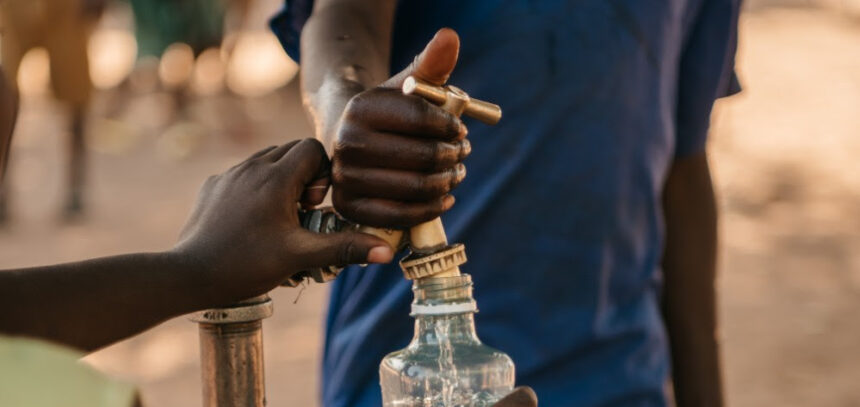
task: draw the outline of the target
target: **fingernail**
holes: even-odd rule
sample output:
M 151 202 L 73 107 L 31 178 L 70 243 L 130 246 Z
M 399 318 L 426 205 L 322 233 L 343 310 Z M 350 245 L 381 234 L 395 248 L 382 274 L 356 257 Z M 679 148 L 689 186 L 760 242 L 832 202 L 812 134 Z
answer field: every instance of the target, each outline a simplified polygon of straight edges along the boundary
M 455 166 L 455 174 L 456 180 L 458 183 L 464 179 L 466 175 L 466 168 L 464 164 L 460 163 Z
M 386 246 L 379 246 L 371 249 L 368 253 L 367 259 L 368 263 L 386 263 L 390 262 L 393 258 L 393 253 L 390 247 Z
M 451 208 L 454 204 L 455 203 L 455 199 L 453 195 L 447 195 L 443 200 L 443 210 L 446 211 Z
M 461 121 L 459 125 L 459 131 L 458 138 L 462 139 L 466 137 L 468 134 L 468 129 L 466 125 Z
M 467 139 L 463 139 L 461 143 L 462 153 L 462 157 L 465 157 L 471 154 L 472 148 L 470 141 Z

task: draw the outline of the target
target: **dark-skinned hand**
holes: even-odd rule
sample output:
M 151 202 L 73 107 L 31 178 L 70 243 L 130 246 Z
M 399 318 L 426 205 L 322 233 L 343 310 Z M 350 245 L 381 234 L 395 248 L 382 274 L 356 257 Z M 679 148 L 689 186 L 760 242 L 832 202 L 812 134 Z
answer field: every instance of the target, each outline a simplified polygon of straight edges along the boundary
M 364 225 L 387 228 L 404 229 L 437 217 L 453 206 L 454 200 L 450 193 L 465 177 L 465 168 L 461 162 L 472 151 L 466 136 L 467 130 L 459 118 L 418 96 L 402 94 L 400 87 L 407 76 L 412 75 L 427 82 L 439 85 L 444 84 L 456 64 L 459 48 L 459 38 L 453 30 L 441 29 L 411 65 L 379 86 L 356 95 L 348 103 L 341 117 L 334 142 L 332 178 L 334 207 L 346 218 Z
M 527 387 L 518 387 L 510 394 L 492 406 L 495 407 L 537 407 L 538 403 L 537 396 L 531 388 Z
M 210 177 L 202 187 L 195 209 L 183 230 L 174 251 L 198 265 L 205 274 L 203 278 L 210 284 L 230 291 L 223 298 L 243 298 L 261 294 L 273 288 L 298 271 L 313 267 L 362 263 L 385 263 L 391 261 L 393 254 L 384 241 L 366 234 L 351 232 L 322 235 L 309 232 L 300 227 L 297 213 L 299 202 L 306 208 L 321 203 L 326 191 L 330 164 L 322 145 L 314 139 L 307 139 L 262 150 L 222 174 Z

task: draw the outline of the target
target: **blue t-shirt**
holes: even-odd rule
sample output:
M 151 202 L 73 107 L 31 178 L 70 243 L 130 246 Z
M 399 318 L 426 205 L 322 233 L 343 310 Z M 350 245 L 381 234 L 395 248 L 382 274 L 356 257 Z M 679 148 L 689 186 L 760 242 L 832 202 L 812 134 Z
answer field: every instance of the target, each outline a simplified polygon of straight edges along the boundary
M 473 276 L 480 313 L 475 318 L 482 341 L 511 355 L 517 367 L 517 384 L 533 386 L 543 406 L 665 406 L 665 387 L 670 367 L 667 338 L 660 312 L 663 229 L 661 194 L 672 160 L 704 151 L 710 111 L 715 99 L 734 91 L 733 68 L 739 0 L 571 0 L 567 1 L 429 0 L 400 2 L 393 35 L 391 72 L 403 69 L 441 26 L 457 30 L 462 42 L 459 62 L 450 80 L 474 97 L 502 105 L 505 117 L 493 128 L 466 118 L 474 151 L 465 161 L 469 175 L 456 190 L 457 204 L 442 217 L 451 242 L 464 242 L 469 261 L 462 269 Z M 381 406 L 378 364 L 387 353 L 407 346 L 413 334 L 410 287 L 396 264 L 347 269 L 332 285 L 323 363 L 323 404 L 328 407 Z M 299 31 L 310 12 L 311 4 L 296 0 L 272 24 L 288 53 L 297 59 Z

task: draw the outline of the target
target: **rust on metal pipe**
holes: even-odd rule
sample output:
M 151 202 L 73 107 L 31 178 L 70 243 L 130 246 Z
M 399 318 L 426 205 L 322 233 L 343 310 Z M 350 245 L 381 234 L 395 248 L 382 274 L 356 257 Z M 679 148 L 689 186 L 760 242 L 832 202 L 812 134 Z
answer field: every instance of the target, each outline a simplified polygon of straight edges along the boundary
M 199 324 L 202 380 L 203 384 L 203 406 L 208 407 L 265 407 L 265 395 L 262 332 L 262 321 L 258 320 L 253 322 L 224 324 Z
M 264 407 L 266 403 L 262 331 L 262 320 L 272 314 L 272 302 L 266 294 L 236 304 L 232 306 L 198 312 L 192 316 L 192 320 L 199 323 L 203 407 Z

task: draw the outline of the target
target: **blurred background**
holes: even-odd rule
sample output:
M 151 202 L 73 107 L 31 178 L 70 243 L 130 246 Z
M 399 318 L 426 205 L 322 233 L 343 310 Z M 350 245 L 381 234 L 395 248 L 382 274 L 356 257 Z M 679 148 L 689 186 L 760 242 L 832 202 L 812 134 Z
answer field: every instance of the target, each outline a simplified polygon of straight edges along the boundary
M 49 39 L 17 47 L 27 52 L 11 52 L 4 30 L 3 67 L 17 60 L 21 107 L 6 190 L 2 192 L 5 217 L 0 232 L 0 268 L 31 266 L 134 251 L 158 251 L 172 246 L 203 180 L 265 146 L 311 135 L 299 101 L 296 65 L 286 57 L 265 22 L 282 4 L 280 0 L 183 1 L 135 0 L 108 2 L 104 10 L 93 0 L 92 34 L 80 38 L 88 56 L 83 66 Z M 860 406 L 860 324 L 855 314 L 860 307 L 860 61 L 860 0 L 748 0 L 741 18 L 737 70 L 745 91 L 716 105 L 709 148 L 721 211 L 720 308 L 728 403 L 732 406 Z M 87 357 L 86 362 L 141 386 L 146 406 L 200 406 L 199 362 L 196 326 L 183 317 Z M 321 352 L 325 286 L 311 285 L 303 289 L 279 289 L 274 294 L 276 314 L 265 322 L 265 350 L 269 406 L 317 406 L 318 358 Z M 85 69 L 93 83 L 89 104 L 78 103 L 81 88 L 50 69 Z M 2 17 L 19 23 L 51 0 L 32 0 L 21 10 L 4 9 Z M 75 148 L 76 121 L 85 123 L 86 148 Z M 87 162 L 87 176 L 76 180 L 68 175 L 79 162 Z M 193 26 L 181 16 L 203 14 Z

